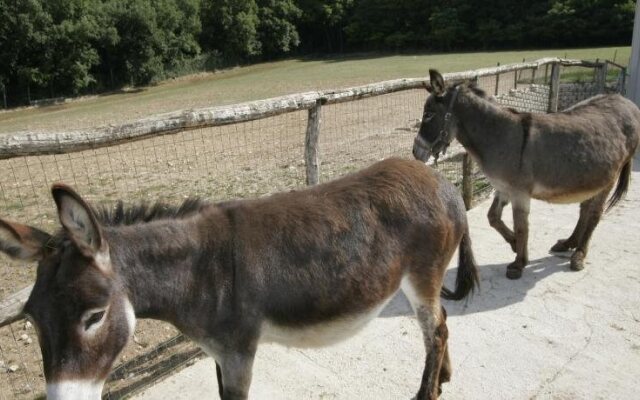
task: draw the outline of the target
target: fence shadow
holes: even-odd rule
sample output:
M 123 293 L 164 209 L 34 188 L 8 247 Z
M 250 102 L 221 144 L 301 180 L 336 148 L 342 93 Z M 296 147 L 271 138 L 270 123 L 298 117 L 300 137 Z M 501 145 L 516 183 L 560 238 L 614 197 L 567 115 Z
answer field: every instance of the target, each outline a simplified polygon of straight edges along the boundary
M 517 280 L 509 280 L 505 277 L 506 263 L 483 265 L 479 267 L 481 279 L 480 290 L 478 290 L 467 299 L 458 302 L 442 300 L 442 304 L 446 308 L 448 315 L 465 315 L 499 309 L 523 301 L 529 291 L 540 281 L 555 273 L 574 273 L 569 270 L 569 257 L 564 255 L 551 255 L 531 261 L 525 270 L 521 279 Z M 386 318 L 400 316 L 410 316 L 414 314 L 405 295 L 400 290 L 381 313 L 380 317 Z M 445 286 L 453 288 L 458 268 L 448 269 L 445 279 Z

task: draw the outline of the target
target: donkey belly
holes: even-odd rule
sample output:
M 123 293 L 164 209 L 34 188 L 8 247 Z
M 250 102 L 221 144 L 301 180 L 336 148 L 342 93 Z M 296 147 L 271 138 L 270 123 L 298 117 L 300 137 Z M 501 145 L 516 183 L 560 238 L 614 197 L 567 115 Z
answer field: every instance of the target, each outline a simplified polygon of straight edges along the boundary
M 381 303 L 363 312 L 347 316 L 343 316 L 311 325 L 299 326 L 289 326 L 276 324 L 270 321 L 265 321 L 262 326 L 261 338 L 261 342 L 273 342 L 292 347 L 322 347 L 334 344 L 344 340 L 358 333 L 367 323 L 376 318 L 392 298 L 395 292 Z
M 534 184 L 531 196 L 536 199 L 546 201 L 550 203 L 561 204 L 580 203 L 593 197 L 597 194 L 602 191 L 602 188 L 598 188 L 588 189 L 584 188 L 580 189 L 568 188 L 557 189 L 553 188 L 548 188 L 539 184 Z

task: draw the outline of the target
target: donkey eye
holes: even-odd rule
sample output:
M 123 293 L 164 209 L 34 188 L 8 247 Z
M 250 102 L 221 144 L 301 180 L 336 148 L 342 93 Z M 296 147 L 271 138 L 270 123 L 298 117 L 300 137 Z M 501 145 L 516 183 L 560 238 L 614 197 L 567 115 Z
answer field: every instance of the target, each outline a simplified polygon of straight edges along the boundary
M 85 319 L 84 323 L 84 327 L 85 331 L 87 330 L 93 325 L 101 321 L 105 314 L 104 310 L 101 311 L 92 313 L 89 317 Z
M 432 120 L 435 115 L 435 113 L 431 112 L 425 112 L 423 116 L 423 120 L 426 121 Z

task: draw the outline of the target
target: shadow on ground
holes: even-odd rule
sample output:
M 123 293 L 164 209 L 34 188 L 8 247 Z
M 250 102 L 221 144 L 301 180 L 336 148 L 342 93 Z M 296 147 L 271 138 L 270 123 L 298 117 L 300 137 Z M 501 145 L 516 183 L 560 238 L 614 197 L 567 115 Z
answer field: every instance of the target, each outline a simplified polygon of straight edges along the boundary
M 540 281 L 556 273 L 581 273 L 569 271 L 569 254 L 551 255 L 531 261 L 524 271 L 522 279 L 516 280 L 510 280 L 505 277 L 507 263 L 493 264 L 478 266 L 481 279 L 480 289 L 463 301 L 442 301 L 443 306 L 447 309 L 448 315 L 465 315 L 494 310 L 506 307 L 524 300 L 528 292 Z M 380 317 L 392 317 L 413 315 L 413 311 L 405 295 L 400 290 L 381 313 Z M 455 280 L 458 268 L 448 269 L 445 278 L 445 285 L 451 289 L 455 288 Z

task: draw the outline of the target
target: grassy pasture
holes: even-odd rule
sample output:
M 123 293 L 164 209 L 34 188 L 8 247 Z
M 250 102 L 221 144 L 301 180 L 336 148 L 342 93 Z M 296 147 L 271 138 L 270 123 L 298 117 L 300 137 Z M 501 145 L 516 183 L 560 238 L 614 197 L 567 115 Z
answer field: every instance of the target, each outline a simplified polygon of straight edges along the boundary
M 336 57 L 294 59 L 235 68 L 215 73 L 203 73 L 166 81 L 155 86 L 119 93 L 88 97 L 60 105 L 38 108 L 27 108 L 0 113 L 0 134 L 22 130 L 65 130 L 120 123 L 141 118 L 149 115 L 181 109 L 229 104 L 305 91 L 345 87 L 398 78 L 425 76 L 428 68 L 436 68 L 443 72 L 453 72 L 510 63 L 553 56 L 581 59 L 614 59 L 619 63 L 627 65 L 630 54 L 630 47 L 609 47 L 603 48 L 544 50 L 439 54 L 411 54 L 401 55 L 367 54 Z

